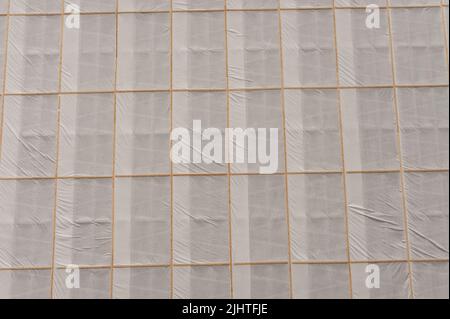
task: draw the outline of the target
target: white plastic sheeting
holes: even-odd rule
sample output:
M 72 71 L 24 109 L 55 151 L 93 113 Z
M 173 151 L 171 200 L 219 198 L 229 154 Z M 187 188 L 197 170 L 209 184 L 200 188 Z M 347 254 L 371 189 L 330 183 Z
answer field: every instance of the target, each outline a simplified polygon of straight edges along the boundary
M 76 0 L 0 0 L 0 103 L 1 107 L 0 174 L 0 298 L 448 298 L 449 212 L 448 1 L 432 0 Z M 192 120 L 201 120 L 204 128 L 278 128 L 278 167 L 275 174 L 260 175 L 256 163 L 173 164 L 170 160 L 170 129 L 183 126 L 192 132 Z M 80 7 L 80 28 L 70 28 L 60 14 L 69 3 Z M 366 5 L 380 5 L 380 28 L 368 29 Z M 379 268 L 380 288 L 367 287 L 367 266 Z M 79 266 L 79 289 L 67 286 L 68 266 Z

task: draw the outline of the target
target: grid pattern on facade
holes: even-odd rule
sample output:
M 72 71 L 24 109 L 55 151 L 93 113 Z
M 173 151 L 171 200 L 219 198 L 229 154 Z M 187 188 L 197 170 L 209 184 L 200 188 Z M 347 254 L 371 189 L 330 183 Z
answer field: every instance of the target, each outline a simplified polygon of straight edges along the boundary
M 448 1 L 253 0 L 133 0 L 6 0 L 0 1 L 0 219 L 0 297 L 86 298 L 448 298 Z M 261 175 L 250 166 L 234 164 L 214 165 L 174 165 L 170 160 L 170 129 L 191 124 L 195 118 L 212 127 L 275 127 L 280 129 L 279 171 L 273 175 Z M 369 290 L 364 286 L 367 264 L 378 264 L 382 273 L 381 289 Z M 81 289 L 68 290 L 65 286 L 66 265 L 80 265 Z M 66 28 L 64 7 L 70 3 L 81 6 L 80 28 Z M 380 5 L 380 29 L 368 29 L 365 24 L 367 4 Z

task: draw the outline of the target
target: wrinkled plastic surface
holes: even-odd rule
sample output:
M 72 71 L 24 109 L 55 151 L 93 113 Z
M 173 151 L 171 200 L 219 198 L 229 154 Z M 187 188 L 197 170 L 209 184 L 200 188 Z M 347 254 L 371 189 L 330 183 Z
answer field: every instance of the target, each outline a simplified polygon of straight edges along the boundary
M 0 177 L 0 298 L 444 298 L 448 298 L 449 211 L 448 13 L 448 1 L 387 1 L 395 8 L 386 8 L 385 0 L 279 0 L 70 0 L 82 10 L 79 29 L 61 25 L 62 0 L 0 0 L 0 100 L 2 111 Z M 278 128 L 278 167 L 275 174 L 261 175 L 256 164 L 170 163 L 170 128 L 185 127 L 192 133 L 192 120 L 201 120 L 204 128 Z M 366 25 L 368 3 L 380 5 L 380 28 L 369 29 Z M 80 289 L 68 289 L 66 265 L 80 265 Z M 376 265 L 380 268 L 380 289 L 367 288 L 367 266 Z

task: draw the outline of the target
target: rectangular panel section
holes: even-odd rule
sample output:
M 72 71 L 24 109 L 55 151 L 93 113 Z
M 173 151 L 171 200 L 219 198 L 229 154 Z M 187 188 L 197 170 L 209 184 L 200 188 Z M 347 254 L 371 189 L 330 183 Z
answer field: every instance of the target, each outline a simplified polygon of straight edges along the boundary
M 6 90 L 8 93 L 39 92 L 53 92 L 58 91 L 59 85 L 60 40 L 61 18 L 57 16 L 12 16 L 10 19 L 8 49 L 8 57 L 6 83 Z
M 189 133 L 189 141 L 179 136 L 173 136 L 172 145 L 172 153 L 173 168 L 175 173 L 225 173 L 227 170 L 225 148 L 225 129 L 227 125 L 227 96 L 225 92 L 175 92 L 173 96 L 173 125 L 175 130 L 181 129 Z M 174 159 L 174 153 L 185 160 L 181 163 Z M 183 156 L 183 152 L 188 156 Z
M 379 10 L 379 20 L 370 19 L 369 13 L 364 9 L 357 9 L 341 10 L 336 10 L 337 36 L 338 44 L 340 80 L 341 85 L 356 86 L 363 86 L 387 84 L 392 86 L 392 68 L 390 58 L 390 49 L 389 28 L 387 11 L 383 9 Z
M 348 299 L 350 295 L 349 284 L 349 268 L 347 264 L 304 264 L 300 265 L 292 265 L 294 292 L 294 298 L 299 299 Z
M 161 10 L 169 10 L 170 6 L 170 1 L 177 1 L 175 0 L 120 0 L 119 3 L 119 10 L 122 11 L 140 11 Z
M 270 176 L 232 176 L 231 181 L 232 225 L 233 247 L 233 262 L 255 262 L 281 260 L 287 260 L 288 256 L 288 243 L 285 200 L 285 183 L 284 176 L 278 175 Z
M 67 285 L 68 274 L 66 273 L 66 269 L 58 269 L 55 271 L 54 288 L 54 299 L 108 299 L 110 295 L 110 269 L 79 269 L 79 288 L 72 288 Z M 69 275 L 74 275 L 74 273 L 69 273 Z
M 225 25 L 223 12 L 197 12 L 195 13 L 175 13 L 173 30 L 174 34 L 173 70 L 174 82 L 173 84 L 175 88 L 183 89 L 188 88 L 226 88 L 225 41 Z
M 226 0 L 228 8 L 233 9 L 267 9 L 271 8 L 272 9 L 276 9 L 278 6 L 278 0 Z
M 62 90 L 71 92 L 88 91 L 110 90 L 114 89 L 115 76 L 116 48 L 116 41 L 115 37 L 116 31 L 115 18 L 114 14 L 96 14 L 91 15 L 80 15 L 80 28 L 64 28 L 63 58 Z
M 0 183 L 0 267 L 4 268 L 13 267 L 23 267 L 50 266 L 52 257 L 53 225 L 54 196 L 55 181 L 49 180 L 2 180 Z
M 116 299 L 170 299 L 170 269 L 167 267 L 150 267 L 148 268 L 118 268 L 114 269 L 114 278 L 113 297 Z
M 317 260 L 321 261 L 326 260 L 334 260 L 341 261 L 347 259 L 347 246 L 345 212 L 343 182 L 341 174 L 315 174 L 311 175 L 289 175 L 289 205 L 292 248 L 292 256 L 294 260 L 304 260 L 308 261 Z
M 443 262 L 441 263 L 414 263 L 412 268 L 413 272 L 414 296 L 418 299 L 449 299 L 449 262 Z
M 342 118 L 345 156 L 345 161 L 347 170 L 386 170 L 399 169 L 400 165 L 398 150 L 396 116 L 394 106 L 394 98 L 392 89 L 346 89 L 341 92 Z
M 410 169 L 435 169 L 440 168 L 445 169 L 449 169 L 449 92 L 448 88 L 404 88 L 398 89 L 398 100 L 400 116 L 400 123 L 402 148 L 404 167 Z
M 302 86 L 331 86 L 336 85 L 336 57 L 334 45 L 333 10 L 294 10 L 282 12 L 282 34 L 283 44 L 285 85 L 289 87 Z
M 227 0 L 172 0 L 174 10 L 181 10 L 208 9 L 224 9 L 225 1 Z
M 50 290 L 51 270 L 2 270 L 0 273 L 0 282 L 2 283 L 0 286 L 0 299 L 48 299 L 50 296 Z
M 372 173 L 370 174 L 351 174 L 347 176 L 350 246 L 351 256 L 353 260 L 361 261 L 368 260 L 403 260 L 406 256 L 403 207 L 401 197 L 400 178 L 399 174 L 393 173 L 388 174 L 378 173 Z
M 68 179 L 58 181 L 58 195 L 56 229 L 56 258 L 55 263 L 58 265 L 111 265 L 112 239 L 112 181 L 109 179 Z
M 448 172 L 437 173 L 429 172 L 423 173 L 408 173 L 405 177 L 405 187 L 407 198 L 407 205 L 409 217 L 409 237 L 411 245 L 412 256 L 416 259 L 449 259 L 449 177 Z
M 234 298 L 239 299 L 289 299 L 289 270 L 288 265 L 275 265 L 263 265 L 237 266 L 233 267 L 234 287 Z
M 174 270 L 174 299 L 229 299 L 231 295 L 230 284 L 230 270 L 228 266 L 187 266 L 183 267 L 176 267 Z
M 116 180 L 115 211 L 115 263 L 119 265 L 142 264 L 166 264 L 170 263 L 170 237 L 171 233 L 170 216 L 170 179 L 167 177 L 137 177 L 133 178 L 121 178 Z
M 233 11 L 228 13 L 228 38 L 229 72 L 230 84 L 231 88 L 274 87 L 279 87 L 281 82 L 280 61 L 279 21 L 277 12 L 268 12 L 264 11 L 256 12 Z
M 441 15 L 440 8 L 403 8 L 401 9 L 392 9 L 392 27 L 394 47 L 397 82 L 400 84 L 419 84 L 448 83 L 448 65 L 446 61 L 444 46 L 444 37 L 441 25 Z
M 145 174 L 167 174 L 169 171 L 169 165 L 170 161 L 169 154 L 170 132 L 170 101 L 168 93 L 162 92 L 160 93 L 122 93 L 117 95 L 117 132 L 116 171 L 118 175 Z
M 114 101 L 112 94 L 81 94 L 79 95 L 63 95 L 61 98 L 61 118 L 60 122 L 61 128 L 59 167 L 59 175 L 64 176 L 112 176 L 113 163 Z
M 232 92 L 230 95 L 230 125 L 234 132 L 229 134 L 229 140 L 233 139 L 232 150 L 230 146 L 230 153 L 229 157 L 232 162 L 231 168 L 233 172 L 240 173 L 272 173 L 284 171 L 284 161 L 285 153 L 283 119 L 281 103 L 281 92 L 278 90 L 268 90 L 266 91 L 246 91 Z
M 287 156 L 288 172 L 340 170 L 342 167 L 339 116 L 339 102 L 336 90 L 286 90 L 285 93 Z
M 387 263 L 367 264 L 352 264 L 352 273 L 353 293 L 354 299 L 407 299 L 410 297 L 409 276 L 409 267 L 407 263 Z
M 61 13 L 61 0 L 8 0 L 11 2 L 10 7 L 10 12 L 13 13 Z
M 23 95 L 19 96 L 4 96 L 2 150 L 0 165 L 0 176 L 13 177 L 46 177 L 55 175 L 57 132 L 57 121 L 58 99 L 57 95 Z
M 168 89 L 170 85 L 170 36 L 169 15 L 165 13 L 141 13 L 131 14 L 119 14 L 118 57 L 118 65 L 117 84 L 119 89 L 123 90 L 138 89 Z
M 228 185 L 226 176 L 176 176 L 173 181 L 174 201 L 174 218 L 173 239 L 174 259 L 175 263 L 180 263 L 189 264 L 193 263 L 222 262 L 228 262 L 229 258 L 229 244 Z

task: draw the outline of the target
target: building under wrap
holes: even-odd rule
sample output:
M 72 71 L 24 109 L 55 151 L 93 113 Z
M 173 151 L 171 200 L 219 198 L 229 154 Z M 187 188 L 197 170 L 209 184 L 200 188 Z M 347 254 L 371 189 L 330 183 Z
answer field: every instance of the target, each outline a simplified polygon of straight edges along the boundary
M 0 298 L 449 298 L 449 111 L 448 0 L 44 0 L 0 0 Z M 171 132 L 180 126 L 192 130 L 193 120 L 201 120 L 203 128 L 278 128 L 277 169 L 270 174 L 262 174 L 254 163 L 173 163 Z

